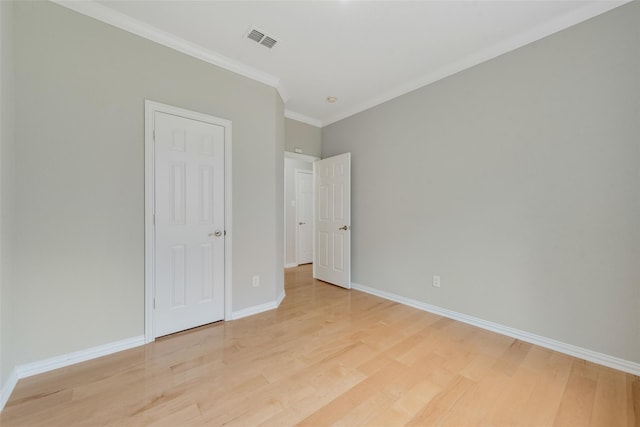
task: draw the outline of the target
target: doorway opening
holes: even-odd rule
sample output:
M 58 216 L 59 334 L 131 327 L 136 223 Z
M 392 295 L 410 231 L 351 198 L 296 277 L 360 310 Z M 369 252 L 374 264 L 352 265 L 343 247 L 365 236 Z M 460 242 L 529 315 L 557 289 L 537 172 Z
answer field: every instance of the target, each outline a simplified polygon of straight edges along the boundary
M 285 201 L 284 212 L 284 268 L 289 268 L 304 264 L 311 263 L 313 259 L 313 174 L 313 165 L 319 158 L 314 156 L 285 152 L 284 157 L 284 196 Z

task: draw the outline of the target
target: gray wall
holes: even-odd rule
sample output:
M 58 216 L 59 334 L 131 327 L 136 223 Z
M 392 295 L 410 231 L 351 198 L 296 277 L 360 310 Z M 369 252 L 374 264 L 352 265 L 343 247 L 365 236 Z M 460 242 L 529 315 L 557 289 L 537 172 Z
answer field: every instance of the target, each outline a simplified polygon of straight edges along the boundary
M 321 129 L 311 125 L 287 118 L 286 117 L 284 123 L 285 141 L 284 150 L 290 152 L 295 152 L 296 147 L 302 150 L 302 154 L 304 154 L 316 157 L 320 157 L 321 151 Z
M 297 260 L 296 245 L 296 207 L 291 205 L 296 199 L 295 188 L 295 170 L 298 169 L 313 171 L 313 163 L 307 161 L 285 158 L 284 161 L 284 184 L 285 202 L 284 207 L 285 229 L 285 255 L 284 264 L 287 265 L 295 264 Z
M 12 13 L 12 2 L 6 1 L 0 1 L 0 101 L 0 232 L 0 391 L 7 380 L 12 362 L 10 351 L 11 337 L 12 332 L 9 327 L 10 311 L 12 307 L 10 292 L 11 274 L 11 254 L 13 227 L 13 188 L 15 184 L 14 176 L 14 142 L 13 111 L 14 105 L 13 84 Z
M 144 99 L 150 99 L 232 120 L 233 124 L 233 311 L 273 301 L 283 287 L 283 120 L 283 105 L 276 90 L 47 2 L 21 2 L 15 4 L 14 29 L 16 112 L 16 236 L 12 305 L 21 308 L 12 313 L 11 326 L 20 332 L 10 344 L 13 363 L 22 364 L 143 334 L 144 314 L 144 161 L 143 157 Z M 261 275 L 260 288 L 251 288 L 251 275 Z
M 352 276 L 354 282 L 639 363 L 640 359 L 640 197 L 639 186 L 640 132 L 640 2 L 635 2 L 322 129 L 322 157 L 348 152 L 353 154 L 353 265 Z M 441 274 L 442 288 L 431 287 L 431 276 Z

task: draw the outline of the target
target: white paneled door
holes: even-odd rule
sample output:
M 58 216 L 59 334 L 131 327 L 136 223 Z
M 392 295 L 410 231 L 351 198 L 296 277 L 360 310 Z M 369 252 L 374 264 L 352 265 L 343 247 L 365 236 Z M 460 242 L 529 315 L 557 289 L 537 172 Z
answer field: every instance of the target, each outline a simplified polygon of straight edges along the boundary
M 224 319 L 224 247 L 225 243 L 224 170 L 225 127 L 156 111 L 154 119 L 155 127 L 155 307 L 154 315 L 155 336 L 161 336 Z
M 351 197 L 350 180 L 351 158 L 350 152 L 321 160 L 314 163 L 315 216 L 314 223 L 315 246 L 313 271 L 314 278 L 347 288 L 351 288 L 350 273 L 350 263 L 351 259 L 350 246 L 351 229 L 350 216 L 350 203 Z
M 304 264 L 313 262 L 313 176 L 311 171 L 296 170 L 296 179 L 295 183 L 296 187 L 296 234 L 297 238 L 296 247 L 297 252 L 296 257 L 297 264 Z

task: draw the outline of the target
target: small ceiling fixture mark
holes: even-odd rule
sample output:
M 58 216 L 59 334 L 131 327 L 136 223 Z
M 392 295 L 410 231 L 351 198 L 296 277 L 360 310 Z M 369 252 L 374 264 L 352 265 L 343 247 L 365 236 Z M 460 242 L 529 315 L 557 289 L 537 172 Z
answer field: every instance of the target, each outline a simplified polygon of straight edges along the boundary
M 331 103 L 335 103 L 337 101 L 337 97 L 333 96 L 328 96 L 326 99 L 327 102 Z
M 271 49 L 275 46 L 278 41 L 273 37 L 268 35 L 264 32 L 253 28 L 248 31 L 245 37 L 256 42 L 263 46 Z

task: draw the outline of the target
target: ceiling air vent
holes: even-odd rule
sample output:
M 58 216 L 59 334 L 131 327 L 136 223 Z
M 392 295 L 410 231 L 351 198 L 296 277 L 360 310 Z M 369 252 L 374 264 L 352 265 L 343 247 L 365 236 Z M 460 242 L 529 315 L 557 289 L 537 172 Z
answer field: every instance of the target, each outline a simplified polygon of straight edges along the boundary
M 269 48 L 272 48 L 277 42 L 276 40 L 268 36 L 265 36 L 260 43 L 261 44 Z
M 254 29 L 255 30 L 251 30 L 247 36 L 248 38 L 257 42 L 260 43 L 265 36 L 264 34 Z
M 277 41 L 276 39 L 272 37 L 267 35 L 263 32 L 255 29 L 250 29 L 247 33 L 246 37 L 249 39 L 254 41 L 268 48 L 272 48 L 276 45 Z

